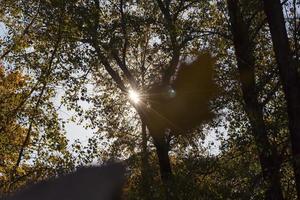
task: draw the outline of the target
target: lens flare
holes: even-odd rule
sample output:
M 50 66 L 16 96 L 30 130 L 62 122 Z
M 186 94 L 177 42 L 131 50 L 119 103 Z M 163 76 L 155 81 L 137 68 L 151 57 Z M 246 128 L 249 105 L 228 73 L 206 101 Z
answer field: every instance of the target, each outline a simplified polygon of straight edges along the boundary
M 128 96 L 131 101 L 136 104 L 140 102 L 140 95 L 137 91 L 133 90 L 129 90 L 128 92 Z

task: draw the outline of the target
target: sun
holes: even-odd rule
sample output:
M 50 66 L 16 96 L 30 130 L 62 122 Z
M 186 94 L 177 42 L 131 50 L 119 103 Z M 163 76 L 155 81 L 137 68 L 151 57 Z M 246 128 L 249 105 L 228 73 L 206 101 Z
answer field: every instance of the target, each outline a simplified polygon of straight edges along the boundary
M 140 102 L 140 99 L 141 101 L 140 95 L 137 91 L 130 89 L 128 92 L 128 96 L 131 101 L 136 104 Z

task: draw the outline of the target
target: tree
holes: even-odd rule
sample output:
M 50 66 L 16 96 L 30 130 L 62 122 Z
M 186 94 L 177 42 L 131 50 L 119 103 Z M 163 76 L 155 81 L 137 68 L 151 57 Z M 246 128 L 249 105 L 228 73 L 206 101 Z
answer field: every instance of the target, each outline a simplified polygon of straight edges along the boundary
M 98 0 L 71 0 L 67 1 L 49 0 L 36 1 L 32 0 L 2 0 L 0 8 L 1 21 L 7 26 L 8 35 L 1 40 L 0 55 L 5 66 L 5 74 L 19 71 L 26 79 L 26 86 L 14 90 L 16 94 L 22 92 L 25 102 L 16 113 L 3 109 L 4 118 L 12 113 L 11 122 L 22 127 L 16 136 L 25 140 L 16 142 L 13 138 L 3 146 L 16 145 L 9 172 L 17 171 L 14 176 L 6 176 L 5 187 L 15 180 L 12 189 L 32 181 L 36 181 L 61 174 L 78 166 L 123 159 L 129 171 L 124 194 L 127 199 L 198 199 L 263 199 L 268 194 L 279 194 L 274 192 L 265 193 L 269 186 L 281 187 L 284 198 L 293 199 L 295 195 L 290 159 L 291 150 L 289 144 L 287 115 L 283 91 L 280 84 L 269 31 L 264 15 L 262 1 L 229 1 L 241 3 L 235 8 L 238 18 L 228 14 L 228 8 L 225 1 L 167 0 L 146 1 Z M 88 145 L 84 146 L 83 140 L 67 145 L 62 120 L 57 113 L 59 107 L 52 102 L 63 94 L 63 105 L 74 111 L 73 119 L 93 129 L 96 133 L 86 141 Z M 215 90 L 223 95 L 213 101 L 209 101 L 201 95 L 186 95 L 185 91 L 195 85 L 195 90 L 206 91 L 209 99 L 216 94 L 208 89 L 216 81 L 220 87 Z M 140 99 L 137 104 L 128 97 L 129 90 L 137 92 Z M 221 148 L 212 152 L 206 149 L 214 147 L 214 143 L 221 143 Z M 14 101 L 8 101 L 5 107 L 15 107 Z M 207 145 L 204 137 L 215 138 Z M 200 71 L 189 70 L 201 65 Z M 292 28 L 290 33 L 295 35 L 297 28 Z M 297 50 L 296 43 L 290 46 Z M 202 52 L 209 52 L 213 58 Z M 245 65 L 244 60 L 253 67 Z M 152 111 L 158 111 L 162 117 Z
M 300 137 L 300 80 L 298 71 L 297 62 L 293 57 L 289 44 L 289 40 L 287 34 L 284 17 L 283 15 L 282 6 L 280 1 L 274 0 L 276 1 L 264 1 L 264 9 L 270 29 L 273 45 L 274 50 L 278 68 L 280 73 L 280 76 L 284 91 L 287 104 L 287 111 L 289 119 L 289 127 L 291 138 L 293 157 L 293 161 L 296 184 L 297 189 L 298 199 L 300 199 L 300 146 L 299 148 Z
M 144 13 L 147 9 L 155 12 L 149 13 L 149 17 L 145 19 L 139 17 L 138 13 L 132 12 L 127 9 L 136 4 L 132 3 L 126 3 L 122 1 L 110 2 L 108 6 L 102 6 L 98 0 L 87 4 L 80 5 L 74 8 L 74 21 L 80 22 L 78 28 L 82 33 L 81 43 L 82 42 L 92 47 L 95 51 L 88 52 L 97 57 L 99 64 L 103 65 L 106 72 L 98 68 L 96 70 L 102 73 L 108 73 L 117 86 L 122 92 L 126 93 L 132 88 L 147 95 L 147 87 L 150 88 L 154 80 L 149 80 L 142 89 L 140 85 L 140 78 L 133 75 L 137 69 L 144 70 L 143 65 L 139 67 L 138 60 L 131 54 L 139 51 L 139 47 L 134 44 L 139 41 L 135 38 L 141 38 L 138 32 L 142 28 L 151 30 L 147 34 L 158 34 L 160 38 L 156 43 L 160 45 L 165 45 L 168 47 L 163 50 L 161 57 L 170 57 L 170 64 L 161 63 L 160 66 L 165 66 L 160 72 L 154 71 L 162 80 L 156 78 L 155 83 L 160 81 L 167 87 L 179 61 L 180 53 L 186 46 L 188 42 L 194 38 L 193 34 L 198 34 L 202 31 L 182 26 L 181 23 L 186 19 L 178 17 L 187 9 L 194 7 L 197 11 L 201 9 L 197 7 L 202 5 L 195 2 L 183 2 L 171 4 L 158 1 L 154 3 L 146 4 L 142 2 L 136 5 Z M 145 117 L 144 111 L 146 107 L 135 105 L 137 112 L 145 121 L 156 147 L 161 169 L 161 176 L 165 187 L 169 190 L 170 181 L 172 176 L 171 167 L 168 154 L 169 149 L 168 138 L 164 132 L 166 127 L 158 128 L 157 124 L 153 123 L 153 118 Z M 151 38 L 153 40 L 153 35 L 151 35 L 146 44 L 142 44 L 148 52 L 159 50 L 156 46 L 148 44 Z M 153 55 L 144 54 L 150 59 L 146 60 L 147 64 L 151 63 L 153 69 Z M 115 19 L 111 23 L 107 18 L 106 13 L 112 13 L 109 17 Z M 176 29 L 182 29 L 182 34 L 178 34 Z M 175 6 L 176 10 L 172 11 L 170 6 Z M 161 15 L 163 16 L 162 21 L 157 18 Z M 155 28 L 158 24 L 161 28 L 159 30 Z M 156 13 L 157 8 L 161 13 Z M 84 15 L 78 15 L 78 13 L 84 13 Z M 137 28 L 135 23 L 139 23 Z M 84 16 L 89 12 L 88 16 Z M 152 33 L 152 25 L 154 29 Z
M 24 184 L 31 181 L 33 177 L 38 180 L 42 179 L 43 174 L 50 173 L 53 169 L 48 168 L 48 166 L 56 166 L 58 171 L 70 164 L 68 160 L 70 155 L 68 151 L 66 151 L 66 141 L 60 134 L 58 125 L 55 121 L 57 116 L 50 117 L 48 118 L 42 113 L 38 116 L 31 111 L 37 112 L 37 110 L 32 108 L 31 101 L 28 102 L 28 94 L 30 94 L 30 85 L 29 78 L 22 75 L 19 71 L 5 72 L 4 70 L 4 66 L 1 66 L 0 77 L 0 82 L 1 98 L 0 102 L 1 114 L 0 121 L 1 135 L 0 139 L 1 143 L 0 155 L 1 161 L 0 174 L 1 172 L 1 191 L 4 193 L 10 192 Z M 32 121 L 40 118 L 45 120 L 45 126 L 41 122 L 40 126 L 44 126 L 44 135 L 41 134 L 43 130 L 38 127 L 33 128 L 31 124 L 28 128 L 25 120 L 28 116 Z M 35 156 L 34 165 L 30 164 L 30 160 Z M 62 155 L 54 155 L 59 152 Z M 59 165 L 61 165 L 61 169 L 59 169 Z
M 13 1 L 2 1 L 1 8 L 4 12 L 2 20 L 8 31 L 8 35 L 5 36 L 5 45 L 1 52 L 1 124 L 0 128 L 1 136 L 1 157 L 5 159 L 1 166 L 1 190 L 4 194 L 11 192 L 28 183 L 38 181 L 73 169 L 72 156 L 67 148 L 67 140 L 64 134 L 56 108 L 52 100 L 56 96 L 55 87 L 55 83 L 57 79 L 50 80 L 57 51 L 58 40 L 45 41 L 40 44 L 37 40 L 34 47 L 30 46 L 31 42 L 36 36 L 30 29 L 41 26 L 37 19 L 39 8 L 39 4 L 32 3 L 30 8 L 26 9 L 28 5 L 18 10 Z M 14 21 L 17 17 L 22 19 L 18 23 Z M 51 49 L 51 51 L 47 51 L 46 47 Z
M 283 199 L 280 183 L 280 164 L 277 151 L 270 143 L 268 138 L 267 129 L 264 121 L 263 110 L 263 105 L 258 102 L 258 93 L 257 84 L 255 78 L 255 67 L 256 63 L 253 50 L 254 46 L 253 41 L 251 41 L 249 34 L 249 25 L 242 19 L 245 18 L 241 14 L 239 1 L 233 0 L 227 1 L 231 24 L 231 28 L 237 61 L 237 65 L 239 70 L 241 86 L 243 94 L 243 98 L 245 103 L 245 109 L 251 125 L 252 131 L 258 150 L 259 157 L 262 169 L 263 175 L 267 185 L 266 199 Z

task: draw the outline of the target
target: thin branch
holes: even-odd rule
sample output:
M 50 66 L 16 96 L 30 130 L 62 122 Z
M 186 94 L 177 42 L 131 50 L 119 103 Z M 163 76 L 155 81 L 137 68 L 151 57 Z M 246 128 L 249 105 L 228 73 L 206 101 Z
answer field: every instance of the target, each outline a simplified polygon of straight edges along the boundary
M 299 57 L 298 46 L 298 39 L 297 35 L 298 37 L 297 30 L 297 4 L 296 0 L 293 0 L 293 16 L 294 28 L 293 33 L 294 47 L 295 45 L 294 50 L 296 59 L 297 61 Z M 299 24 L 298 28 L 300 26 L 300 22 Z
M 173 53 L 173 55 L 169 65 L 167 67 L 163 75 L 163 80 L 162 80 L 164 84 L 168 84 L 170 81 L 170 80 L 174 73 L 179 62 L 180 55 L 180 51 L 179 49 L 175 49 Z
M 180 57 L 180 47 L 178 44 L 177 39 L 176 28 L 172 19 L 171 14 L 169 8 L 169 4 L 167 4 L 171 2 L 166 2 L 166 6 L 161 0 L 156 0 L 161 11 L 164 17 L 165 21 L 165 25 L 169 33 L 170 38 L 171 42 L 172 52 L 172 57 L 170 63 L 167 67 L 163 75 L 162 83 L 167 84 L 169 83 L 171 78 L 175 71 Z
M 185 1 L 186 2 L 185 0 L 181 0 L 177 8 L 178 9 L 174 9 L 177 11 L 173 14 L 173 20 L 176 21 L 180 13 L 182 12 L 191 6 L 196 3 L 199 3 L 199 0 L 190 1 L 188 4 L 184 5 Z
M 280 81 L 277 81 L 277 82 L 273 89 L 267 93 L 269 94 L 266 95 L 266 97 L 260 104 L 262 107 L 266 105 L 273 97 L 274 95 L 278 90 L 280 86 Z
M 123 6 L 125 6 L 123 0 L 120 0 L 120 5 L 121 21 L 121 27 L 124 39 L 124 42 L 122 50 L 122 65 L 126 67 L 126 56 L 127 48 L 129 43 L 128 41 L 128 37 L 126 27 L 126 22 Z
M 168 6 L 165 6 L 163 2 L 160 0 L 156 0 L 163 15 L 165 20 L 165 26 L 167 27 L 170 37 L 172 48 L 176 48 L 177 44 L 176 35 L 176 31 L 175 26 L 172 20 L 171 14 Z
M 113 69 L 108 60 L 103 53 L 100 48 L 100 46 L 99 42 L 97 38 L 97 32 L 99 24 L 99 20 L 100 4 L 99 0 L 94 0 L 94 1 L 97 11 L 94 16 L 96 20 L 95 21 L 94 28 L 92 32 L 91 33 L 92 38 L 88 41 L 95 49 L 100 62 L 104 67 L 111 77 L 115 82 L 117 84 L 118 88 L 124 92 L 128 91 L 127 90 L 124 83 L 121 78 L 119 74 Z M 123 63 L 121 60 L 120 63 Z M 123 64 L 120 65 L 123 67 Z
M 145 73 L 146 69 L 145 65 L 146 61 L 146 57 L 148 50 L 149 36 L 150 35 L 148 31 L 148 29 L 145 33 L 145 37 L 143 50 L 141 54 L 141 63 L 140 67 L 142 74 L 142 85 L 146 84 L 145 83 Z
M 111 52 L 113 57 L 116 61 L 118 65 L 123 72 L 127 79 L 130 83 L 133 88 L 137 87 L 137 83 L 135 79 L 132 74 L 127 67 L 125 62 L 121 60 L 116 51 L 117 50 L 112 50 Z
M 0 56 L 0 60 L 4 59 L 4 57 L 8 55 L 15 47 L 18 43 L 20 41 L 29 33 L 30 26 L 31 27 L 38 16 L 40 7 L 40 1 L 39 4 L 37 12 L 34 16 L 30 22 L 25 28 L 17 41 L 16 41 Z
M 98 57 L 101 63 L 105 68 L 105 69 L 109 74 L 113 80 L 114 80 L 118 87 L 120 89 L 125 92 L 127 91 L 127 90 L 124 83 L 119 75 L 111 66 L 109 62 L 100 49 L 100 47 L 98 46 L 96 46 L 95 42 L 92 43 L 94 43 L 93 45 L 96 51 Z
M 25 149 L 29 142 L 33 126 L 35 114 L 37 111 L 39 106 L 42 101 L 42 98 L 47 87 L 48 82 L 47 79 L 48 79 L 52 69 L 54 60 L 56 56 L 59 46 L 60 43 L 62 39 L 61 36 L 61 24 L 60 22 L 58 33 L 57 40 L 55 44 L 54 49 L 52 53 L 49 61 L 47 70 L 45 72 L 45 76 L 43 80 L 43 86 L 40 93 L 38 97 L 38 99 L 34 108 L 34 112 L 32 116 L 31 115 L 29 119 L 30 123 L 26 134 L 26 136 L 22 144 L 21 148 L 19 152 L 17 161 L 14 167 L 13 168 L 11 175 L 11 180 L 14 181 L 16 171 L 20 164 L 24 153 Z M 9 185 L 9 191 L 12 185 L 12 184 Z
M 267 18 L 265 17 L 259 25 L 257 26 L 256 27 L 254 31 L 254 32 L 250 37 L 251 40 L 254 40 L 262 28 L 266 23 Z

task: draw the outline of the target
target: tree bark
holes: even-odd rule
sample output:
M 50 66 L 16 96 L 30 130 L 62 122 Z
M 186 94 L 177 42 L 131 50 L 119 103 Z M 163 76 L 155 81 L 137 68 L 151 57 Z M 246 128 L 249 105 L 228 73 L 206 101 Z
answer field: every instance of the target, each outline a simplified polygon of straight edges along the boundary
M 149 131 L 151 136 L 152 136 L 156 150 L 159 162 L 161 179 L 165 190 L 165 195 L 166 199 L 175 199 L 171 187 L 172 189 L 172 180 L 173 176 L 169 155 L 168 156 L 169 149 L 169 145 L 166 139 L 165 135 L 164 130 L 160 130 L 154 129 L 148 126 Z
M 160 165 L 160 169 L 161 177 L 165 185 L 168 185 L 169 183 L 170 178 L 172 177 L 172 173 L 169 156 L 168 153 L 168 146 L 165 140 L 164 140 L 160 138 L 153 137 L 154 143 L 158 157 Z
M 268 139 L 266 126 L 263 117 L 263 112 L 262 107 L 258 100 L 258 93 L 256 88 L 255 73 L 255 59 L 253 49 L 254 43 L 250 40 L 248 27 L 244 21 L 238 4 L 238 0 L 227 0 L 229 14 L 231 25 L 231 30 L 233 37 L 235 51 L 240 78 L 241 87 L 243 95 L 244 104 L 244 108 L 249 120 L 254 138 L 258 151 L 261 166 L 264 180 L 267 185 L 267 189 L 265 193 L 265 199 L 272 200 L 279 200 L 283 199 L 280 181 L 280 165 L 276 149 L 271 145 Z
M 147 200 L 153 199 L 152 198 L 151 190 L 149 190 L 150 186 L 151 174 L 148 172 L 150 172 L 149 159 L 149 154 L 147 146 L 147 140 L 148 142 L 147 133 L 147 129 L 146 124 L 142 118 L 141 122 L 142 121 L 141 125 L 142 127 L 142 163 L 141 167 L 142 183 L 142 190 L 144 198 Z
M 293 62 L 293 58 L 291 52 L 288 39 L 282 7 L 280 0 L 264 0 L 264 9 L 270 29 L 272 41 L 278 68 L 279 68 L 280 77 L 283 87 L 287 104 L 287 110 L 289 121 L 289 129 L 291 137 L 292 151 L 293 159 L 293 163 L 298 199 L 300 199 L 300 81 L 299 74 L 297 70 L 296 62 Z
M 157 120 L 153 114 L 152 112 L 145 112 L 144 110 L 140 110 L 137 106 L 137 110 L 144 124 L 145 124 L 149 131 L 149 135 L 152 137 L 159 163 L 161 179 L 164 187 L 166 200 L 167 199 L 175 199 L 174 195 L 173 195 L 171 187 L 172 187 L 172 181 L 173 175 L 169 156 L 168 151 L 169 153 L 169 144 L 167 141 L 165 132 L 165 128 L 163 128 L 157 124 Z

